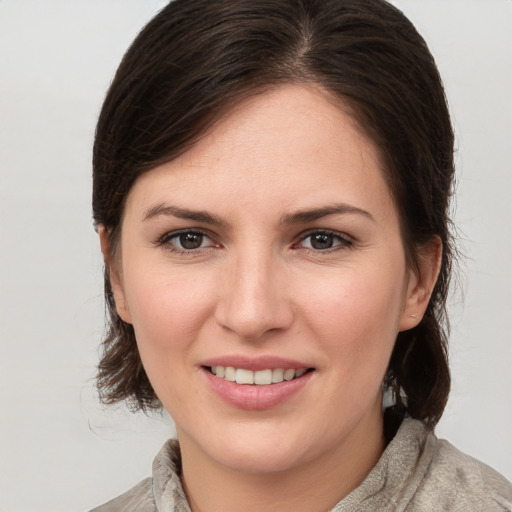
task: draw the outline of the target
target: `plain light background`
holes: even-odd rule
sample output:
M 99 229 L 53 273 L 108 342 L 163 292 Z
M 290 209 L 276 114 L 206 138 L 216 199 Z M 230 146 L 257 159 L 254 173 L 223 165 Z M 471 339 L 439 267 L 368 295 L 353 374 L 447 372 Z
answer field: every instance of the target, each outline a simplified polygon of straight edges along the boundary
M 123 408 L 106 409 L 97 404 L 93 380 L 103 325 L 102 263 L 91 219 L 91 152 L 95 123 L 106 89 L 125 49 L 146 21 L 167 2 L 154 0 L 0 0 L 0 477 L 0 512 L 67 511 L 87 510 L 124 491 L 150 474 L 151 461 L 164 441 L 175 433 L 170 418 L 132 415 Z M 437 434 L 512 478 L 512 199 L 511 139 L 512 127 L 512 0 L 395 0 L 396 4 L 410 17 L 429 44 L 445 82 L 457 138 L 458 197 L 455 218 L 463 239 L 462 285 L 465 297 L 457 291 L 450 300 L 453 324 L 451 350 L 454 385 L 448 407 Z

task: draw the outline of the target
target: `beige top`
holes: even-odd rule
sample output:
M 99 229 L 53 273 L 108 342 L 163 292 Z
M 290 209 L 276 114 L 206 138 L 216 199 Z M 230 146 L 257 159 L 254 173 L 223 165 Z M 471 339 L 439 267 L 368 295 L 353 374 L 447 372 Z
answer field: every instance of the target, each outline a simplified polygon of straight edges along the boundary
M 361 484 L 335 506 L 330 512 L 362 511 L 397 512 L 439 512 L 443 511 L 458 512 L 477 512 L 512 511 L 512 483 L 488 466 L 460 452 L 446 441 L 440 440 L 418 420 L 406 419 L 376 465 Z M 180 481 L 181 462 L 178 442 L 170 439 L 160 451 L 153 464 L 153 477 L 143 481 L 126 493 L 90 512 L 191 512 Z

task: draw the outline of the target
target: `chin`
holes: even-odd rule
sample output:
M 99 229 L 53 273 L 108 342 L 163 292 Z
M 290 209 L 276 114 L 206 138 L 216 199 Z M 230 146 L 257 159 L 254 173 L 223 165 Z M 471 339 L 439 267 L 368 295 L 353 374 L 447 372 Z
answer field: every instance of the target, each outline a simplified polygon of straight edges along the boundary
M 260 447 L 247 450 L 235 450 L 228 452 L 223 452 L 218 458 L 218 462 L 234 471 L 249 474 L 260 475 L 277 473 L 286 471 L 299 466 L 304 462 L 295 449 L 291 454 L 285 453 L 281 450 L 276 450 L 276 445 L 272 446 Z
M 232 429 L 214 443 L 210 443 L 205 451 L 209 451 L 209 457 L 218 463 L 235 471 L 251 474 L 269 474 L 281 472 L 297 468 L 315 458 L 315 456 L 325 450 L 326 446 L 316 444 L 308 441 L 307 432 L 294 432 L 289 428 L 284 431 L 279 425 L 271 426 L 267 424 L 258 426 L 261 428 L 250 427 L 234 433 Z

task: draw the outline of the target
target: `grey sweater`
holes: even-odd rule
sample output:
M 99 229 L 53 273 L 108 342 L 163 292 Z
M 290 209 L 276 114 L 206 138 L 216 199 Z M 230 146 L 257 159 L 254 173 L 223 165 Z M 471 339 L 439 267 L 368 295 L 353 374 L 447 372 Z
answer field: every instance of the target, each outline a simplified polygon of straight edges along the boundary
M 350 511 L 409 512 L 477 512 L 512 511 L 512 483 L 488 466 L 460 452 L 446 441 L 440 440 L 419 421 L 406 419 L 376 465 L 370 472 L 362 484 L 339 502 L 330 512 L 346 512 Z M 100 507 L 96 508 L 92 512 L 191 512 L 180 481 L 181 465 L 179 447 L 176 440 L 170 440 L 165 444 L 154 461 L 152 478 L 147 478 L 126 493 Z

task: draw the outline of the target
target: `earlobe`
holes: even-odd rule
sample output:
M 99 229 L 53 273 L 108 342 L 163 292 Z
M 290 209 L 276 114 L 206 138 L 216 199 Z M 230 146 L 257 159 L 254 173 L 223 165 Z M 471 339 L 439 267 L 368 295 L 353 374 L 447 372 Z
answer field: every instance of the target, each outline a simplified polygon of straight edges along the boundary
M 127 307 L 120 273 L 115 262 L 112 253 L 110 233 L 108 231 L 103 225 L 98 225 L 98 233 L 100 241 L 101 250 L 103 255 L 106 270 L 114 297 L 117 313 L 125 323 L 131 323 L 131 316 Z
M 419 324 L 427 308 L 433 290 L 437 281 L 441 265 L 442 255 L 442 242 L 436 234 L 429 243 L 424 245 L 418 252 L 417 257 L 417 266 L 410 269 L 410 275 L 404 303 L 404 307 L 400 323 L 399 330 L 404 331 L 413 328 Z

